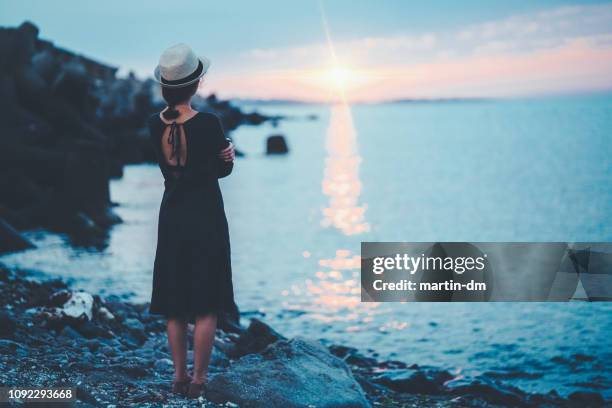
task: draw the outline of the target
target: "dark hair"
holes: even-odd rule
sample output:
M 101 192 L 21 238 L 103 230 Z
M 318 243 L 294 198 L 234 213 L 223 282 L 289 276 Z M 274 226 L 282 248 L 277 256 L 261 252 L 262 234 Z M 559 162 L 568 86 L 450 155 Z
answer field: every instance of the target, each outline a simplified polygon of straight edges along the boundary
M 170 120 L 175 119 L 179 116 L 179 112 L 175 109 L 175 105 L 179 104 L 179 103 L 188 101 L 197 91 L 199 86 L 199 80 L 194 83 L 183 87 L 175 88 L 162 87 L 162 96 L 168 105 L 168 109 L 162 114 L 164 118 Z

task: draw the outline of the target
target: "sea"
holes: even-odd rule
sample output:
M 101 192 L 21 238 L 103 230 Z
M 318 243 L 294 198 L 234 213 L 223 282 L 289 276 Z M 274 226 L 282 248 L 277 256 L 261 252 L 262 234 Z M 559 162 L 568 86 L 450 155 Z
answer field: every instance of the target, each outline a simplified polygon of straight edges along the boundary
M 305 336 L 355 347 L 372 356 L 447 369 L 457 375 L 491 378 L 533 393 L 555 390 L 565 396 L 575 391 L 595 391 L 612 400 L 612 304 L 607 302 L 521 303 L 360 303 L 360 242 L 365 241 L 463 241 L 612 242 L 612 94 L 596 94 L 519 99 L 485 100 L 412 101 L 378 104 L 243 104 L 243 109 L 284 116 L 282 120 L 257 126 L 241 126 L 230 135 L 244 156 L 237 159 L 233 174 L 220 181 L 229 222 L 236 300 L 246 324 L 251 316 L 262 319 L 286 336 Z M 113 294 L 140 303 L 150 299 L 152 271 L 157 235 L 157 218 L 163 187 L 160 171 L 154 164 L 127 165 L 122 178 L 111 181 L 111 198 L 117 205 L 114 210 L 125 221 L 112 229 L 105 247 L 72 247 L 64 235 L 32 230 L 26 233 L 38 248 L 1 257 L 1 263 L 65 278 L 78 287 L 108 296 Z M 285 136 L 290 153 L 273 156 L 265 155 L 266 138 L 277 133 Z

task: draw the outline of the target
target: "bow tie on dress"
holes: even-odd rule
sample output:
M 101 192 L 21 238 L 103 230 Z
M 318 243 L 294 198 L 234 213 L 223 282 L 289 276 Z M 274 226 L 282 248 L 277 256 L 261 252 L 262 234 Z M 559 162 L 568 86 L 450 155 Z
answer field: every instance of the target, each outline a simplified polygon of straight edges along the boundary
M 176 158 L 177 166 L 180 166 L 180 148 L 181 140 L 179 126 L 175 121 L 170 124 L 170 130 L 168 138 L 168 144 L 172 145 L 172 150 L 169 160 Z

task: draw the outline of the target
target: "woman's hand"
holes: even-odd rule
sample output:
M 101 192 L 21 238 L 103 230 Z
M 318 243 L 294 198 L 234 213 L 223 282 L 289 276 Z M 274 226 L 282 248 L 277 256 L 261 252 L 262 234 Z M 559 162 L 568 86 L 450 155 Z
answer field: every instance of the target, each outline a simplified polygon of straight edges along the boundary
M 218 155 L 218 157 L 225 161 L 230 162 L 234 161 L 235 155 L 235 151 L 234 146 L 232 142 L 230 142 L 228 147 L 222 150 L 221 151 Z

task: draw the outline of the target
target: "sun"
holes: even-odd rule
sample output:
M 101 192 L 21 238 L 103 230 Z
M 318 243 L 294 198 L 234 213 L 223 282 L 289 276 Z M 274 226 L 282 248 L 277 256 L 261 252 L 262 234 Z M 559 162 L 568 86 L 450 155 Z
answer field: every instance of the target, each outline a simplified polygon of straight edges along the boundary
M 313 91 L 319 92 L 323 91 L 328 99 L 335 100 L 339 98 L 345 101 L 352 99 L 356 94 L 366 87 L 375 82 L 374 77 L 368 69 L 354 67 L 344 64 L 333 64 L 309 70 L 299 71 L 296 75 L 297 80 L 312 87 Z
M 351 85 L 351 83 L 355 78 L 355 72 L 348 68 L 344 67 L 337 66 L 329 69 L 326 74 L 327 79 L 330 85 L 338 90 L 342 91 L 346 91 L 346 88 Z

